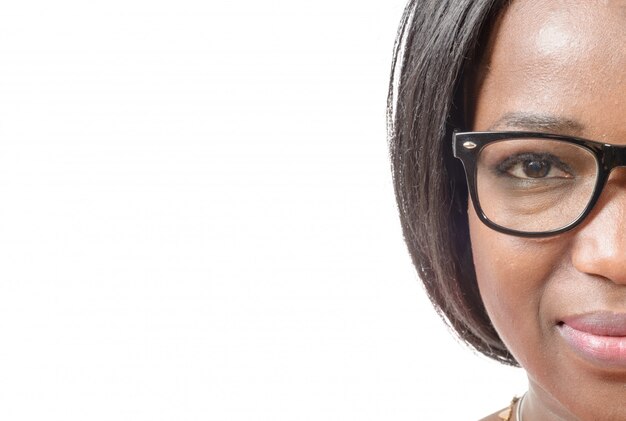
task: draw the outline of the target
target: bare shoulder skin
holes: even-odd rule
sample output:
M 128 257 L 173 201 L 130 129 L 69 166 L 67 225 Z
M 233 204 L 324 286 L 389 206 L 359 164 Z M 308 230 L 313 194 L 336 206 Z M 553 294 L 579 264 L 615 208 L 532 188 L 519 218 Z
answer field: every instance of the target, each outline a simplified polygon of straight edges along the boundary
M 485 417 L 478 421 L 504 421 L 502 420 L 506 418 L 503 418 L 501 414 L 506 414 L 509 409 L 508 407 L 505 407 L 492 414 Z M 514 412 L 511 416 L 510 421 L 516 421 L 515 413 Z
M 498 412 L 492 414 L 486 417 L 481 419 L 480 421 L 502 421 L 502 419 L 497 415 L 502 411 L 498 411 Z

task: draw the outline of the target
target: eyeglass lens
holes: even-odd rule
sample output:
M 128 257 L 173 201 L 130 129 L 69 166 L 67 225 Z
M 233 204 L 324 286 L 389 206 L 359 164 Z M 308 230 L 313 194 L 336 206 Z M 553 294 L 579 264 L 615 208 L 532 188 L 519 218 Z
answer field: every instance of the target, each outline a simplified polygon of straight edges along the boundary
M 599 166 L 593 153 L 581 146 L 556 140 L 524 138 L 499 141 L 488 144 L 481 151 L 478 160 L 476 186 L 481 209 L 487 218 L 496 224 L 509 229 L 526 232 L 545 232 L 560 229 L 574 222 L 583 212 L 591 200 L 598 176 Z

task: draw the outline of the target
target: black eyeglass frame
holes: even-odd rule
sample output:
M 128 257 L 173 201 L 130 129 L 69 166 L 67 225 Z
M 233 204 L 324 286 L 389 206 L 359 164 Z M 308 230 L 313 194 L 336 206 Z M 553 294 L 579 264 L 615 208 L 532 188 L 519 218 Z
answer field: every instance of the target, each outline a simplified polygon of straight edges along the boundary
M 619 146 L 590 140 L 577 137 L 539 132 L 515 131 L 481 132 L 460 132 L 454 131 L 452 138 L 453 155 L 461 161 L 465 170 L 468 189 L 477 215 L 484 224 L 496 231 L 521 237 L 550 237 L 571 230 L 581 223 L 589 214 L 597 202 L 611 171 L 615 168 L 621 166 L 626 166 L 626 146 Z M 521 138 L 546 139 L 556 140 L 580 146 L 592 153 L 596 160 L 598 171 L 596 182 L 592 195 L 588 203 L 578 218 L 564 227 L 549 231 L 541 232 L 527 232 L 510 229 L 497 224 L 491 221 L 482 210 L 479 200 L 476 186 L 477 170 L 477 161 L 482 149 L 489 144 L 496 142 Z

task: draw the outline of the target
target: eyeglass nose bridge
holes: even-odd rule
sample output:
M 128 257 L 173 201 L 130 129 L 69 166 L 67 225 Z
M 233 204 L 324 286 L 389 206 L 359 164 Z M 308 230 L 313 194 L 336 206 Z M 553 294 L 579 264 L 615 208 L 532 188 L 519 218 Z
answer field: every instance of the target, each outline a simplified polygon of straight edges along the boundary
M 604 144 L 605 153 L 604 166 L 605 171 L 609 172 L 617 167 L 626 167 L 626 146 L 618 145 Z

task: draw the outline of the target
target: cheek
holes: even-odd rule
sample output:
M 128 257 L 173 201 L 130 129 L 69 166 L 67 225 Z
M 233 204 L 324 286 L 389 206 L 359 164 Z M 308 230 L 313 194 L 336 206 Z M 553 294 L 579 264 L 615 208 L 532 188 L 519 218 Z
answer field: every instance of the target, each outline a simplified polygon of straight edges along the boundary
M 550 323 L 545 311 L 545 305 L 551 290 L 550 286 L 563 262 L 564 245 L 558 241 L 534 240 L 499 233 L 485 226 L 478 218 L 471 207 L 468 209 L 473 257 L 480 293 L 491 321 L 510 351 L 522 365 L 533 358 L 532 353 L 541 348 Z

